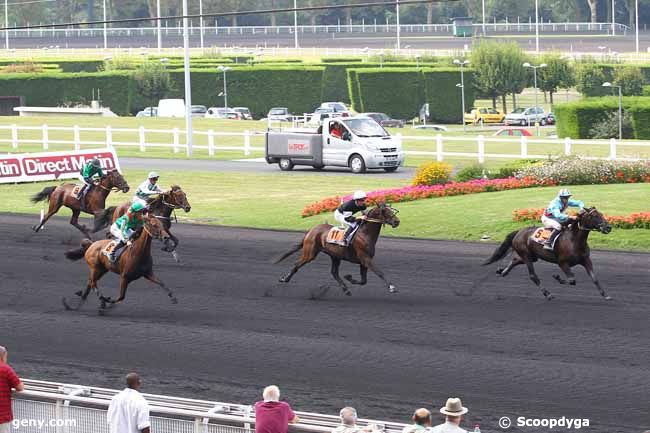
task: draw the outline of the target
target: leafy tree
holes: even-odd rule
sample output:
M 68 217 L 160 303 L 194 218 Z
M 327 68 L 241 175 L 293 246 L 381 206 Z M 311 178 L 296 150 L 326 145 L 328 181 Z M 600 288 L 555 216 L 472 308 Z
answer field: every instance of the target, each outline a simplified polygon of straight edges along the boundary
M 619 120 L 618 111 L 607 114 L 606 118 L 592 127 L 589 133 L 591 139 L 602 139 L 619 138 Z M 629 139 L 634 138 L 634 133 L 631 115 L 627 111 L 623 111 L 622 134 L 623 139 Z
M 586 96 L 602 96 L 608 93 L 606 91 L 601 85 L 607 80 L 602 68 L 598 65 L 591 63 L 578 64 L 576 75 L 576 87 L 579 92 Z
M 557 92 L 559 88 L 567 89 L 573 87 L 576 83 L 574 71 L 569 61 L 561 56 L 558 52 L 543 55 L 539 61 L 546 64 L 547 66 L 538 70 L 538 86 L 542 91 L 549 92 L 551 106 L 553 104 L 553 94 Z
M 527 70 L 522 66 L 528 59 L 520 46 L 515 42 L 511 42 L 506 44 L 501 44 L 499 50 L 503 68 L 501 72 L 505 85 L 506 93 L 512 94 L 513 108 L 516 108 L 516 95 L 521 93 L 527 86 L 529 82 Z M 506 94 L 502 94 L 502 99 L 503 111 L 507 113 L 506 98 Z
M 164 65 L 162 63 L 154 61 L 144 62 L 134 73 L 133 76 L 135 83 L 137 92 L 144 98 L 151 101 L 151 106 L 155 106 L 155 101 L 163 98 L 168 94 L 172 87 L 170 76 Z
M 645 83 L 645 79 L 639 67 L 631 66 L 626 66 L 624 67 L 620 67 L 615 70 L 613 84 L 621 87 L 621 91 L 624 96 L 639 96 L 643 94 L 643 87 Z

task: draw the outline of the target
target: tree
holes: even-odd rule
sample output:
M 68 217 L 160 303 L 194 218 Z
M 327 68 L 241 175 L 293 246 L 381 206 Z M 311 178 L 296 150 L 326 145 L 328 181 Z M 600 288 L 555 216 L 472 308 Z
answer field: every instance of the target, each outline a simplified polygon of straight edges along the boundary
M 545 63 L 547 66 L 538 70 L 538 87 L 542 90 L 549 93 L 551 106 L 554 104 L 553 95 L 560 88 L 568 89 L 574 86 L 576 81 L 574 71 L 569 61 L 561 56 L 558 52 L 543 55 L 541 58 L 541 63 Z
M 501 44 L 499 48 L 499 55 L 502 60 L 502 71 L 500 72 L 503 77 L 506 93 L 512 94 L 513 108 L 516 108 L 516 95 L 521 93 L 526 87 L 529 82 L 527 71 L 523 66 L 527 59 L 525 54 L 521 47 L 515 42 L 509 42 L 511 43 Z M 502 96 L 503 111 L 507 113 L 506 95 L 505 92 Z
M 591 63 L 583 63 L 578 66 L 576 73 L 576 87 L 579 92 L 586 96 L 602 96 L 607 93 L 601 85 L 607 80 L 603 71 L 599 65 Z
M 135 83 L 137 92 L 144 98 L 151 101 L 151 106 L 155 106 L 155 101 L 163 98 L 168 94 L 172 87 L 170 76 L 164 65 L 162 63 L 154 61 L 149 61 L 144 63 L 134 72 L 133 76 Z
M 587 2 L 589 6 L 591 14 L 591 22 L 593 23 L 597 23 L 598 0 L 587 0 Z
M 613 83 L 614 85 L 621 86 L 621 91 L 624 96 L 640 96 L 643 92 L 643 87 L 645 83 L 645 79 L 639 67 L 632 66 L 627 66 L 623 67 L 615 68 Z

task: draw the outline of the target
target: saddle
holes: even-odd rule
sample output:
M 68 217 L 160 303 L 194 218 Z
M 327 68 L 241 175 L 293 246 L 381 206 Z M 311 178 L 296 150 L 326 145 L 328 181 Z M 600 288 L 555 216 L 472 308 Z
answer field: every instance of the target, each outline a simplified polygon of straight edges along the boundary
M 346 229 L 344 229 L 337 227 L 332 227 L 328 232 L 326 238 L 326 242 L 332 244 L 339 244 L 343 242 L 344 241 Z
M 108 257 L 110 256 L 110 255 L 116 247 L 118 243 L 118 241 L 114 240 L 112 240 L 103 248 L 102 253 Z M 116 251 L 116 263 L 118 262 L 120 258 L 123 253 L 127 248 L 127 246 L 125 246 Z
M 543 228 L 545 227 L 540 227 L 535 230 L 531 236 L 531 239 L 539 244 L 544 245 L 550 237 L 550 236 L 554 229 Z M 556 243 L 559 238 L 558 235 L 553 243 L 552 248 L 554 248 Z
M 73 188 L 72 193 L 77 199 L 80 199 L 81 197 L 79 195 L 82 188 L 82 185 L 78 184 L 75 184 Z

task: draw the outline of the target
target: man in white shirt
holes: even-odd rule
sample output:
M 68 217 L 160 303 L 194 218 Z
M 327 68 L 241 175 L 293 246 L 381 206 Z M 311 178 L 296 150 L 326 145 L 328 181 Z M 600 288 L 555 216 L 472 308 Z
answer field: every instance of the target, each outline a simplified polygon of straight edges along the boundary
M 377 426 L 373 424 L 367 425 L 363 427 L 357 425 L 357 413 L 355 408 L 349 407 L 344 407 L 340 412 L 341 425 L 335 428 L 331 433 L 379 433 L 379 430 Z
M 126 381 L 127 387 L 112 398 L 107 415 L 110 433 L 150 433 L 149 405 L 139 391 L 141 384 L 141 380 L 136 373 L 129 373 L 126 377 Z
M 446 416 L 446 422 L 431 429 L 429 433 L 468 433 L 463 429 L 459 427 L 459 426 L 462 421 L 462 416 L 468 412 L 467 408 L 463 407 L 461 400 L 458 398 L 449 398 L 444 407 L 440 409 L 440 412 Z

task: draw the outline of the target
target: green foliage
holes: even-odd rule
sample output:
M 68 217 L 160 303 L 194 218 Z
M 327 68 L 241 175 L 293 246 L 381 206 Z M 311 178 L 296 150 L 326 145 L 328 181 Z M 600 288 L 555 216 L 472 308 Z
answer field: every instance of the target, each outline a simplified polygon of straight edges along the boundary
M 352 109 L 358 112 L 362 112 L 363 110 L 360 93 L 359 83 L 357 73 L 358 69 L 347 69 L 347 79 L 349 99 L 351 104 Z
M 321 60 L 322 63 L 359 63 L 363 61 L 363 58 L 359 57 L 350 57 L 338 56 L 336 57 L 322 57 Z
M 483 165 L 479 164 L 472 164 L 474 165 L 467 166 L 458 171 L 455 176 L 455 181 L 460 182 L 465 182 L 471 180 L 484 178 L 484 176 L 487 176 L 487 170 Z
M 502 179 L 512 177 L 520 170 L 541 163 L 540 160 L 532 159 L 522 159 L 509 162 L 505 165 L 499 168 L 498 172 L 492 173 L 490 177 Z
M 131 71 L 137 69 L 143 62 L 142 60 L 131 56 L 116 56 L 104 62 L 103 67 L 104 71 L 117 71 L 124 70 Z
M 412 185 L 418 186 L 422 186 L 440 184 L 445 184 L 450 181 L 453 168 L 450 164 L 443 162 L 428 162 L 430 163 L 425 163 L 419 166 L 412 181 Z
M 621 87 L 621 91 L 624 96 L 639 96 L 643 94 L 643 86 L 646 80 L 639 67 L 631 66 L 626 66 L 624 67 L 616 68 L 614 75 L 614 84 Z
M 601 65 L 586 63 L 578 65 L 576 72 L 576 89 L 585 96 L 603 96 L 609 94 L 610 89 L 602 87 L 602 84 L 607 81 L 611 80 L 611 76 L 606 75 Z
M 590 134 L 590 138 L 599 139 L 619 138 L 619 117 L 618 112 L 609 112 L 605 118 L 591 128 Z M 630 113 L 626 111 L 623 113 L 622 130 L 622 137 L 625 139 L 633 138 L 634 130 L 633 132 L 632 119 Z
M 650 98 L 642 98 L 648 102 L 640 101 L 629 109 L 628 111 L 631 115 L 632 121 L 633 134 L 634 138 L 644 140 L 650 140 Z
M 551 105 L 553 103 L 553 94 L 560 89 L 567 89 L 575 86 L 576 80 L 573 68 L 567 59 L 563 58 L 559 52 L 553 52 L 542 56 L 539 62 L 546 64 L 547 66 L 538 70 L 538 87 L 544 91 L 549 92 Z
M 425 101 L 425 96 L 423 90 L 423 82 L 421 73 L 411 68 L 373 68 L 369 69 L 356 69 L 356 78 L 358 84 L 361 110 L 355 106 L 355 110 L 367 112 L 379 111 L 384 112 L 397 119 L 409 119 L 416 116 L 419 109 Z
M 462 120 L 462 111 L 461 90 L 456 86 L 460 81 L 460 72 L 458 67 L 450 68 L 422 69 L 425 93 L 425 100 L 429 105 L 430 119 L 435 122 L 448 123 L 460 123 Z M 469 107 L 473 106 L 475 99 L 475 89 L 473 85 L 474 75 L 473 70 L 464 69 L 465 96 L 465 106 Z
M 137 70 L 133 73 L 133 78 L 135 86 L 136 92 L 150 102 L 153 107 L 159 99 L 165 98 L 172 88 L 172 85 L 169 73 L 164 65 L 157 61 L 148 61 L 139 66 Z

